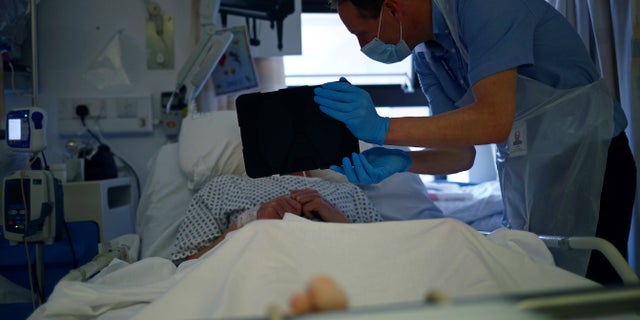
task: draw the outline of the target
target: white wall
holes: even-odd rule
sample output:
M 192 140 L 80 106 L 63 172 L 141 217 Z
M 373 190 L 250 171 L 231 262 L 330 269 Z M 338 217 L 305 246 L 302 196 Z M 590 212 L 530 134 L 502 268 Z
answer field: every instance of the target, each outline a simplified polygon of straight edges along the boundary
M 44 152 L 49 164 L 62 162 L 68 154 L 64 146 L 69 139 L 88 141 L 92 139 L 86 134 L 72 137 L 60 137 L 58 123 L 60 98 L 101 97 L 151 96 L 154 119 L 158 120 L 161 116 L 160 94 L 165 91 L 174 89 L 178 68 L 183 64 L 194 45 L 192 31 L 194 27 L 191 17 L 193 1 L 153 0 L 160 5 L 163 14 L 172 17 L 174 22 L 175 67 L 167 70 L 147 70 L 145 27 L 147 13 L 144 0 L 50 0 L 38 2 L 38 44 L 39 106 L 47 110 L 49 120 L 47 129 L 48 147 Z M 161 127 L 156 124 L 152 134 L 105 135 L 106 142 L 117 155 L 133 166 L 143 184 L 147 175 L 147 162 L 167 140 Z M 132 86 L 100 90 L 82 77 L 113 36 L 120 31 L 123 65 Z M 274 90 L 284 86 L 284 69 L 281 58 L 262 58 L 256 61 L 262 90 Z M 288 50 L 300 51 L 300 30 L 299 26 L 300 2 L 296 0 L 296 14 L 287 18 L 286 23 L 298 26 L 286 25 L 285 36 Z M 5 99 L 7 110 L 33 105 L 31 99 L 8 92 Z M 14 158 L 8 157 L 3 147 L 0 168 L 4 172 L 13 167 Z M 270 45 L 266 32 L 262 34 L 263 45 Z M 223 103 L 233 105 L 233 101 L 222 99 Z M 234 18 L 229 20 L 229 25 L 234 25 Z
M 40 89 L 39 94 L 40 106 L 46 109 L 50 119 L 48 128 L 49 146 L 46 152 L 48 163 L 54 163 L 62 161 L 65 155 L 64 145 L 68 139 L 59 137 L 57 119 L 58 98 L 68 96 L 138 96 L 151 95 L 154 113 L 158 117 L 160 113 L 160 92 L 172 90 L 176 79 L 176 70 L 147 70 L 146 63 L 145 22 L 147 15 L 144 1 L 106 0 L 56 0 L 54 1 L 40 1 L 38 8 L 38 40 Z M 101 91 L 82 78 L 83 74 L 101 50 L 119 29 L 121 31 L 123 64 L 132 84 L 130 88 L 107 91 Z M 166 140 L 161 130 L 156 129 L 153 134 L 140 136 L 106 136 L 107 142 L 115 153 L 132 165 L 143 183 L 147 175 L 146 166 L 147 161 Z M 180 66 L 192 47 L 189 36 L 191 1 L 156 0 L 160 5 L 164 13 L 174 17 L 175 25 L 175 65 Z M 7 106 L 11 108 L 13 99 L 8 98 Z
M 63 161 L 66 155 L 65 147 L 68 137 L 60 137 L 57 120 L 60 97 L 82 97 L 151 96 L 155 118 L 160 118 L 160 92 L 173 89 L 177 73 L 176 68 L 169 70 L 148 70 L 146 66 L 146 53 L 145 22 L 147 14 L 143 0 L 130 1 L 120 0 L 50 0 L 40 2 L 38 6 L 39 98 L 40 106 L 46 109 L 50 118 L 48 131 L 49 145 L 46 154 L 49 164 Z M 117 31 L 121 31 L 122 56 L 124 67 L 132 85 L 130 88 L 99 90 L 82 77 L 90 65 Z M 148 159 L 167 141 L 160 127 L 156 126 L 154 132 L 146 135 L 106 136 L 106 140 L 116 154 L 124 159 L 133 166 L 143 183 L 147 177 L 146 166 Z M 157 0 L 164 14 L 173 16 L 175 31 L 175 66 L 180 66 L 185 60 L 192 47 L 191 32 L 191 1 Z M 9 108 L 30 105 L 30 99 L 14 97 L 10 93 L 7 97 L 7 106 Z M 270 79 L 268 75 L 261 74 L 270 82 L 282 82 Z M 266 64 L 266 69 L 272 73 L 272 66 Z M 481 170 L 475 170 L 477 174 L 485 170 L 485 165 Z M 278 64 L 278 72 L 282 72 L 282 66 Z M 493 163 L 489 172 L 493 174 Z M 86 134 L 83 139 L 90 140 Z M 263 86 L 268 84 L 262 79 Z M 265 66 L 258 64 L 258 69 Z

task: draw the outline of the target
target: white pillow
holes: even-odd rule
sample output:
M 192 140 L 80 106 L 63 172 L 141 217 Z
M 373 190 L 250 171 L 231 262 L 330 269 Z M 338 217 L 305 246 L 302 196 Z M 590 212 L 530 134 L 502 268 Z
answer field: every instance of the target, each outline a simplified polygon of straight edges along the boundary
M 211 177 L 226 174 L 246 175 L 242 152 L 242 144 L 236 112 L 232 110 L 226 110 L 188 115 L 182 122 L 178 145 L 180 167 L 187 176 L 189 189 L 196 190 L 202 187 Z
M 143 188 L 137 210 L 137 223 L 136 230 L 141 239 L 141 257 L 157 256 L 169 258 L 173 243 L 187 207 L 194 193 L 187 188 L 187 178 L 179 166 L 177 143 L 163 145 L 156 155 L 150 159 L 148 166 L 149 172 Z
M 246 175 L 242 152 L 242 143 L 236 112 L 228 110 L 189 115 L 183 121 L 179 138 L 179 155 L 180 165 L 188 180 L 188 188 L 192 190 L 200 189 L 211 177 L 226 174 L 233 174 Z M 442 211 L 429 199 L 423 183 L 417 175 L 410 173 L 402 173 L 395 175 L 376 185 L 363 185 L 359 187 L 367 194 L 386 220 L 396 220 L 442 218 Z M 346 177 L 328 170 L 316 170 L 311 175 L 334 181 L 346 181 Z M 365 150 L 373 146 L 360 140 L 360 150 Z M 384 146 L 391 148 L 395 146 Z

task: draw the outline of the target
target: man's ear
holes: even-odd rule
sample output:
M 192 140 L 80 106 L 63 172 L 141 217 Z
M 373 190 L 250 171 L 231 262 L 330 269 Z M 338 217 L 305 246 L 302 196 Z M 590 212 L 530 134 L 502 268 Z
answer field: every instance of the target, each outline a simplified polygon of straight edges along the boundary
M 384 11 L 386 11 L 390 13 L 395 17 L 399 19 L 403 18 L 402 17 L 402 10 L 400 5 L 399 0 L 384 0 L 382 4 Z

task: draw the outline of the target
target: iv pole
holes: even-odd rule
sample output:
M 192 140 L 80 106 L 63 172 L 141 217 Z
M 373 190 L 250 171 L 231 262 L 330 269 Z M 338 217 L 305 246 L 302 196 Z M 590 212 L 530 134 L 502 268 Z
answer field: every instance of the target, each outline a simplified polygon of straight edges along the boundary
M 36 0 L 30 0 L 31 44 L 32 50 L 31 54 L 32 66 L 32 107 L 38 107 L 39 104 L 38 99 L 39 92 L 38 83 L 38 57 L 37 34 L 37 7 Z M 43 250 L 44 243 L 40 241 L 35 243 L 36 258 L 35 256 L 36 264 L 36 275 L 38 283 L 38 288 L 41 295 L 44 295 L 44 255 Z
M 3 58 L 1 53 L 0 55 L 0 131 L 4 131 L 6 129 L 5 126 L 5 122 L 6 112 L 5 105 L 4 84 L 4 63 Z M 4 137 L 0 137 L 0 141 L 2 138 Z
M 36 0 L 31 0 L 30 2 L 31 12 L 30 16 L 31 20 L 31 38 L 32 56 L 31 54 L 32 62 L 32 103 L 33 107 L 38 107 L 39 104 L 38 99 L 39 92 L 38 83 L 38 55 L 37 32 L 37 7 Z

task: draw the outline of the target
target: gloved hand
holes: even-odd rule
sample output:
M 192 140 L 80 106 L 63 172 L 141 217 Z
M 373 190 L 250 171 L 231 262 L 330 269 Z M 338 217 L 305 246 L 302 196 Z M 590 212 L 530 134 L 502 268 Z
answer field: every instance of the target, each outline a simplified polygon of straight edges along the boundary
M 352 85 L 343 77 L 339 81 L 326 83 L 314 90 L 315 95 L 314 101 L 320 105 L 320 109 L 329 116 L 346 124 L 347 128 L 359 139 L 368 142 L 378 144 L 383 144 L 385 140 L 389 127 L 389 118 L 379 116 L 376 111 L 370 96 L 365 90 Z
M 411 165 L 412 161 L 411 157 L 404 151 L 397 149 L 391 149 L 380 147 L 374 147 L 359 154 L 353 153 L 351 159 L 348 157 L 343 158 L 342 166 L 331 166 L 330 168 L 335 171 L 344 174 L 350 182 L 358 184 L 375 184 L 398 172 L 403 172 L 408 170 Z

